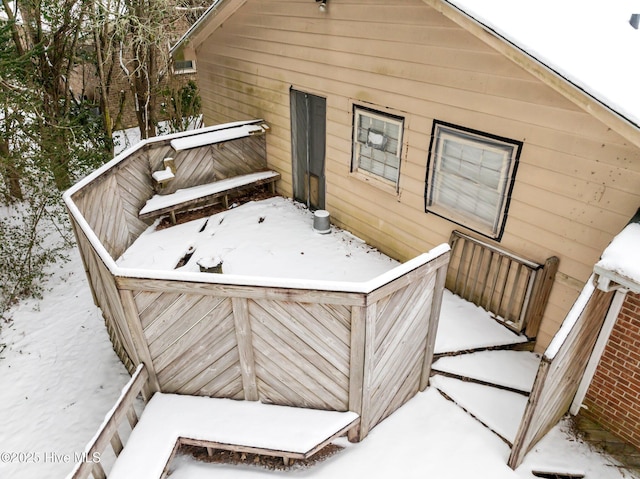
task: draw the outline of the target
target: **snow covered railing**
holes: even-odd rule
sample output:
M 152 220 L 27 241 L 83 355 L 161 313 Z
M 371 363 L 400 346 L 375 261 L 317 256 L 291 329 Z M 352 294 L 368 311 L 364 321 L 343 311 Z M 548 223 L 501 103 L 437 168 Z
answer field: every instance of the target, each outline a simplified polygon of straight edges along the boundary
M 244 124 L 237 126 L 233 126 L 229 128 L 219 129 L 215 131 L 205 132 L 201 134 L 191 135 L 186 137 L 173 139 L 170 144 L 175 151 L 179 151 L 211 145 L 259 134 L 264 134 L 268 127 L 266 124 Z
M 134 407 L 134 403 L 137 397 L 144 392 L 147 385 L 148 373 L 144 365 L 140 364 L 129 381 L 123 389 L 120 397 L 112 409 L 107 414 L 97 433 L 86 447 L 84 456 L 85 460 L 77 464 L 72 472 L 68 475 L 66 479 L 86 479 L 91 475 L 97 479 L 102 479 L 108 477 L 101 463 L 101 459 L 106 448 L 110 444 L 116 457 L 120 455 L 124 447 L 122 440 L 118 431 L 121 424 L 127 419 L 132 430 L 138 422 L 138 417 Z
M 137 216 L 154 192 L 150 171 L 160 170 L 169 153 L 175 161 L 176 177 L 162 190 L 169 195 L 181 189 L 214 183 L 216 178 L 230 178 L 266 170 L 266 135 L 251 135 L 226 142 L 223 148 L 186 142 L 194 148 L 174 152 L 169 143 L 178 137 L 146 143 L 70 189 L 64 196 L 96 305 L 101 308 L 115 349 L 125 365 L 145 363 L 150 391 L 238 399 L 359 414 L 360 424 L 349 432 L 350 440 L 362 440 L 372 428 L 428 385 L 450 249 L 445 243 L 384 273 L 362 280 L 303 279 L 297 276 L 269 277 L 246 274 L 217 274 L 178 270 L 155 270 L 121 267 L 115 262 L 149 226 Z M 218 126 L 212 132 L 261 122 L 255 121 Z M 183 139 L 199 133 L 180 135 Z
M 350 440 L 362 440 L 372 428 L 428 385 L 435 346 L 435 339 L 450 250 L 447 244 L 441 245 L 372 279 L 361 282 L 259 277 L 240 275 L 191 272 L 129 269 L 118 266 L 79 212 L 69 203 L 77 238 L 98 303 L 118 334 L 118 340 L 130 354 L 149 366 L 149 387 L 155 391 L 263 401 L 278 404 L 357 413 L 361 417 L 359 429 L 350 432 Z

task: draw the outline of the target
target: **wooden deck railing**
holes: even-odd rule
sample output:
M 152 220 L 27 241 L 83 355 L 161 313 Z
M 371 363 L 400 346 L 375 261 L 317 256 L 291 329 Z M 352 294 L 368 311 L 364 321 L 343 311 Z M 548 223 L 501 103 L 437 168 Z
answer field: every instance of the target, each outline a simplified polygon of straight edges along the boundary
M 605 292 L 595 289 L 592 276 L 585 286 L 582 293 L 567 316 L 561 328 L 543 355 L 536 377 L 509 459 L 508 465 L 515 470 L 521 463 L 525 456 L 535 445 L 560 419 L 568 410 L 575 395 L 615 292 Z
M 131 430 L 135 427 L 139 419 L 134 407 L 135 400 L 141 394 L 146 395 L 145 390 L 148 378 L 148 373 L 144 365 L 140 364 L 127 384 L 123 389 L 122 393 L 116 404 L 106 416 L 104 421 L 98 432 L 87 446 L 84 456 L 85 460 L 76 464 L 74 470 L 68 475 L 66 479 L 87 479 L 91 475 L 96 479 L 105 479 L 107 475 L 101 463 L 102 456 L 108 445 L 110 445 L 116 457 L 120 454 L 124 447 L 119 432 L 120 425 L 127 419 Z
M 447 277 L 447 289 L 485 309 L 510 328 L 518 332 L 525 332 L 528 337 L 532 338 L 536 336 L 558 265 L 558 257 L 551 257 L 542 265 L 457 231 L 453 231 L 450 240 L 452 251 Z

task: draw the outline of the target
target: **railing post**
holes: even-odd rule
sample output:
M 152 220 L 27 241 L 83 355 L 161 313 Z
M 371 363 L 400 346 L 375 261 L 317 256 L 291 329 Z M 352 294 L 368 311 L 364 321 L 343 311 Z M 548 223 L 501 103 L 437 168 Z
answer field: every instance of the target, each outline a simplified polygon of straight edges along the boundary
M 371 405 L 373 370 L 375 360 L 375 327 L 377 312 L 377 301 L 365 307 L 354 307 L 352 311 L 352 345 L 351 358 L 356 361 L 351 363 L 350 370 L 351 376 L 350 380 L 349 409 L 360 414 L 360 424 L 355 433 L 350 431 L 349 437 L 352 442 L 360 441 L 367 436 L 371 427 Z
M 541 271 L 539 272 L 524 322 L 526 327 L 525 331 L 525 335 L 529 338 L 533 339 L 537 336 L 542 319 L 551 291 L 559 265 L 559 258 L 554 256 L 547 259 Z
M 245 298 L 232 298 L 233 314 L 236 338 L 238 346 L 239 358 L 245 400 L 255 401 L 259 400 L 259 395 L 256 376 L 254 353 L 252 341 L 252 334 L 248 306 L 248 300 Z
M 435 347 L 435 340 L 437 332 L 441 308 L 443 292 L 446 278 L 448 262 L 439 268 L 436 273 L 436 277 L 434 287 L 432 293 L 432 298 L 428 330 L 426 340 L 426 347 L 425 354 L 419 387 L 420 391 L 424 391 L 429 383 Z
M 349 387 L 349 410 L 357 413 L 362 417 L 362 407 L 364 376 L 365 352 L 365 327 L 366 307 L 362 306 L 353 306 L 351 310 L 351 329 Z M 349 430 L 348 435 L 349 442 L 358 442 L 360 439 L 360 433 L 361 425 Z

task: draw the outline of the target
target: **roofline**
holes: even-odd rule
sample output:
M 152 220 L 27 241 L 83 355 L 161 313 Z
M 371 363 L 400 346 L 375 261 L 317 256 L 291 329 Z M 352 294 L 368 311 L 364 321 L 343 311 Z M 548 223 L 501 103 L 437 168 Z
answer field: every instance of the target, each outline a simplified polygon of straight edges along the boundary
M 178 41 L 169 51 L 172 56 L 175 52 L 188 45 L 195 50 L 206 38 L 210 32 L 207 27 L 212 20 L 218 18 L 218 25 L 212 24 L 211 32 L 221 24 L 234 13 L 238 8 L 244 4 L 248 0 L 214 0 L 212 4 L 207 9 L 198 19 L 183 35 Z M 229 10 L 222 13 L 228 5 L 232 6 Z
M 422 0 L 428 5 L 510 59 L 535 77 L 596 118 L 638 147 L 640 147 L 640 126 L 555 70 L 551 67 L 529 53 L 501 34 L 460 8 L 453 4 L 448 0 Z
M 500 33 L 447 0 L 421 0 L 426 4 L 446 17 L 517 64 L 529 73 L 625 138 L 640 148 L 640 125 L 625 116 L 539 59 L 529 53 Z M 215 0 L 212 4 L 171 49 L 172 55 L 180 49 L 188 46 L 193 50 L 197 49 L 207 37 L 248 0 Z

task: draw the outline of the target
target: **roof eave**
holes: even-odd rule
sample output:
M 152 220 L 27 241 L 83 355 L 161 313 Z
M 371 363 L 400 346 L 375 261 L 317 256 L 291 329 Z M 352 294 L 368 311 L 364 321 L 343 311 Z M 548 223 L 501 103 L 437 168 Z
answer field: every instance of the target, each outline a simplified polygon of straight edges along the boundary
M 639 148 L 640 146 L 640 126 L 589 93 L 547 65 L 468 13 L 446 0 L 422 0 L 428 5 L 448 18 L 520 66 L 535 77 L 596 118 Z
M 200 17 L 187 31 L 170 50 L 171 55 L 178 51 L 187 47 L 194 50 L 198 48 L 210 34 L 214 32 L 225 21 L 239 8 L 248 0 L 215 0 Z

